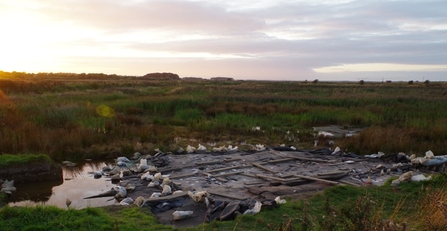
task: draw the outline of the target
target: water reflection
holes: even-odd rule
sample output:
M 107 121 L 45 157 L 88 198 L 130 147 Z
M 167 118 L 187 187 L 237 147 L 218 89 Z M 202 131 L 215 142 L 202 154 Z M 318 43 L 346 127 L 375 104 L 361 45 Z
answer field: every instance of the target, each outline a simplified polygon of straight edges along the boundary
M 99 179 L 94 179 L 93 175 L 93 171 L 100 171 L 103 167 L 111 164 L 112 162 L 100 161 L 102 162 L 87 162 L 79 163 L 75 166 L 71 167 L 63 167 L 63 180 L 57 181 L 31 182 L 15 185 L 17 190 L 10 199 L 9 206 L 21 206 L 41 204 L 48 205 L 54 205 L 61 208 L 66 208 L 66 200 L 67 198 L 72 201 L 70 207 L 75 208 L 96 207 L 115 204 L 115 200 L 110 200 L 110 197 L 89 199 L 83 199 L 83 198 L 101 193 L 109 190 L 114 186 L 109 178 L 103 177 Z

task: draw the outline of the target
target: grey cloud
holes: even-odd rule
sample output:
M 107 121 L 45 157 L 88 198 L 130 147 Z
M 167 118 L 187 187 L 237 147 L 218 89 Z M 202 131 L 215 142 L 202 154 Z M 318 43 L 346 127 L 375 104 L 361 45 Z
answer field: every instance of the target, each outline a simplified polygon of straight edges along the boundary
M 70 21 L 88 27 L 95 27 L 99 29 L 120 32 L 134 30 L 154 29 L 161 30 L 194 31 L 200 31 L 208 33 L 242 33 L 248 30 L 254 30 L 264 27 L 263 21 L 240 13 L 226 11 L 225 9 L 218 6 L 206 3 L 182 1 L 163 0 L 153 1 L 143 1 L 124 4 L 125 1 L 95 0 L 80 0 L 78 1 L 50 1 L 47 7 L 41 10 L 42 13 L 51 17 L 55 20 Z
M 200 58 L 166 59 L 118 59 L 104 59 L 117 64 L 113 67 L 122 70 L 127 65 L 130 70 L 144 70 L 142 74 L 153 71 L 167 71 L 176 72 L 184 76 L 213 76 L 220 75 L 244 78 L 252 78 L 268 76 L 276 78 L 302 76 L 309 78 L 319 76 L 311 70 L 315 68 L 341 64 L 370 63 L 433 64 L 447 64 L 447 27 L 446 1 L 417 1 L 413 0 L 393 1 L 364 0 L 338 4 L 319 4 L 315 1 L 273 1 L 261 8 L 246 7 L 242 10 L 237 10 L 237 5 L 242 3 L 226 5 L 226 1 L 211 2 L 199 1 L 161 0 L 151 1 L 85 0 L 70 1 L 42 0 L 47 5 L 39 12 L 56 21 L 70 22 L 76 25 L 101 30 L 108 36 L 122 35 L 134 31 L 147 31 L 156 30 L 167 31 L 171 34 L 212 35 L 213 38 L 153 43 L 142 40 L 135 42 L 114 40 L 113 42 L 137 51 L 185 52 L 204 52 L 217 55 L 235 55 L 247 58 L 235 59 L 204 59 Z M 76 41 L 79 46 L 99 46 L 109 42 L 96 38 L 90 38 Z M 300 40 L 273 35 L 278 32 L 301 33 L 314 39 Z M 417 24 L 423 28 L 402 28 L 406 25 Z M 94 58 L 100 67 L 109 68 L 106 63 L 98 62 L 99 58 Z M 145 70 L 149 66 L 156 66 L 163 70 Z M 191 66 L 196 66 L 195 70 L 187 72 Z M 429 29 L 434 26 L 438 26 L 438 30 Z

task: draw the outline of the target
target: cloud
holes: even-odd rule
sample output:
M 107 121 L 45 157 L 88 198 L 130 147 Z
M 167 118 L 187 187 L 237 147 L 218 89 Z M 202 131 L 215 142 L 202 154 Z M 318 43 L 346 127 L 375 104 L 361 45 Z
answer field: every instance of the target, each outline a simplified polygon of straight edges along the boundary
M 263 21 L 240 13 L 226 11 L 224 8 L 204 2 L 196 2 L 168 0 L 144 1 L 95 0 L 61 1 L 47 1 L 46 7 L 40 12 L 55 20 L 68 21 L 72 22 L 79 26 L 88 27 L 93 27 L 103 30 L 115 32 L 127 32 L 133 30 L 166 30 L 170 31 L 174 30 L 180 33 L 185 32 L 196 31 L 202 33 L 242 33 L 248 30 L 255 30 L 263 27 Z
M 447 72 L 443 70 L 435 70 L 415 67 L 433 67 L 447 64 L 447 28 L 446 1 L 399 0 L 391 1 L 357 0 L 332 1 L 298 0 L 293 1 L 287 0 L 206 1 L 200 0 L 189 1 L 171 0 L 75 0 L 18 0 L 0 3 L 0 11 L 14 15 L 2 23 L 0 14 L 0 25 L 6 25 L 13 19 L 23 15 L 29 16 L 14 31 L 20 39 L 10 38 L 8 48 L 5 44 L 3 50 L 14 51 L 9 47 L 19 47 L 21 43 L 26 43 L 28 57 L 39 57 L 43 49 L 49 57 L 47 63 L 57 59 L 57 68 L 72 70 L 125 74 L 144 74 L 152 70 L 176 72 L 182 76 L 230 76 L 242 78 L 301 78 L 336 76 L 357 68 L 375 67 L 393 64 L 392 76 L 396 76 L 398 72 L 408 75 L 405 68 L 414 65 L 412 71 L 421 73 L 429 70 L 431 74 Z M 317 73 L 313 70 L 334 70 L 341 67 L 344 72 L 336 73 L 331 72 Z M 25 31 L 31 31 L 33 35 L 28 38 Z M 37 60 L 35 66 L 43 66 Z M 42 68 L 51 69 L 51 65 Z M 30 50 L 34 47 L 37 53 Z

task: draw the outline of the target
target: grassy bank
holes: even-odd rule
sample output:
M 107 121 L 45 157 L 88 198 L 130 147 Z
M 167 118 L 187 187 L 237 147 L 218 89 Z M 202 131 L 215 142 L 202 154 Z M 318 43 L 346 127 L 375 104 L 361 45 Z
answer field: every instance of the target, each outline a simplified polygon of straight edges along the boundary
M 0 157 L 0 167 L 5 167 L 12 166 L 29 164 L 34 163 L 52 163 L 52 162 L 49 156 L 44 154 L 22 154 L 18 155 L 6 154 L 1 154 Z
M 235 221 L 214 222 L 180 230 L 351 230 L 355 231 L 362 230 L 441 230 L 447 226 L 447 193 L 446 174 L 441 174 L 429 182 L 417 183 L 402 183 L 398 188 L 387 185 L 379 187 L 363 187 L 339 186 L 328 189 L 308 200 L 300 201 L 290 201 L 272 209 L 263 209 L 259 214 L 238 216 Z M 127 230 L 173 230 L 172 227 L 158 224 L 151 212 L 147 208 L 123 207 L 88 208 L 80 210 L 69 209 L 65 210 L 50 206 L 38 206 L 36 207 L 5 207 L 0 210 L 0 216 L 1 230 Z

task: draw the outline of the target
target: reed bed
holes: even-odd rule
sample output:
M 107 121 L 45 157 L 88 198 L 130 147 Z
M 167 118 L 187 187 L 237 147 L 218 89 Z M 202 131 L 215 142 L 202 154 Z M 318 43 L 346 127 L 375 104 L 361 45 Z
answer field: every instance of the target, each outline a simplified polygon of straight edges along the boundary
M 387 153 L 406 152 L 421 154 L 430 149 L 437 154 L 443 154 L 447 142 L 446 107 L 447 83 L 331 83 L 241 81 L 218 82 L 214 81 L 154 80 L 123 76 L 58 74 L 31 74 L 1 72 L 0 79 L 0 134 L 3 138 L 0 142 L 1 152 L 14 153 L 27 153 L 44 152 L 57 159 L 90 157 L 100 147 L 105 150 L 114 150 L 127 155 L 138 142 L 148 146 L 161 146 L 171 149 L 179 148 L 172 144 L 175 137 L 182 137 L 200 142 L 257 142 L 272 146 L 287 144 L 303 148 L 313 148 L 315 134 L 311 127 L 330 125 L 365 128 L 357 137 L 335 139 L 336 145 L 345 150 L 361 154 L 368 154 L 380 151 Z M 258 126 L 261 132 L 253 131 Z M 287 135 L 292 131 L 293 138 Z

